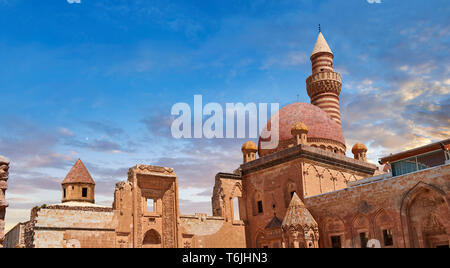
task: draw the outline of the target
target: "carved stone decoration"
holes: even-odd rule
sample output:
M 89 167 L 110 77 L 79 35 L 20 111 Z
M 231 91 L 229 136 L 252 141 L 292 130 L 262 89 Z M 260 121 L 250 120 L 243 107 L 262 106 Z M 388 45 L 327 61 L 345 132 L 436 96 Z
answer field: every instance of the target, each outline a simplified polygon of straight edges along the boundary
M 283 238 L 289 241 L 283 241 L 285 245 L 289 247 L 298 248 L 318 248 L 319 234 L 319 230 L 318 225 L 316 221 L 296 193 L 294 193 L 292 199 L 285 217 L 282 224 L 282 229 L 285 234 Z
M 8 207 L 8 203 L 5 200 L 5 193 L 7 189 L 7 182 L 9 174 L 9 167 L 10 161 L 6 158 L 2 156 L 0 156 L 0 248 L 3 248 L 2 244 L 4 239 L 4 226 L 5 228 L 4 220 L 6 212 L 6 208 Z

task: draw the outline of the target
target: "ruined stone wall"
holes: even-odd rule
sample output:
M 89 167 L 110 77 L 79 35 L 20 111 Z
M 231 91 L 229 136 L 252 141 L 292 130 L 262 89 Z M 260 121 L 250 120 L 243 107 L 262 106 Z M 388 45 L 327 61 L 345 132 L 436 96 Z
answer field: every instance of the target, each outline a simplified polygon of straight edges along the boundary
M 198 214 L 191 216 L 181 216 L 179 220 L 180 225 L 179 232 L 179 248 L 246 248 L 245 227 L 246 216 L 245 199 L 245 193 L 243 190 L 241 174 L 218 173 L 215 179 L 215 185 L 213 191 L 212 201 L 213 217 L 210 217 L 205 214 Z
M 118 241 L 121 247 L 148 248 L 178 248 L 178 220 L 179 214 L 178 193 L 177 176 L 173 169 L 169 168 L 144 165 L 137 165 L 129 170 L 128 182 L 117 184 L 114 206 L 118 220 L 118 225 L 120 229 L 118 233 Z M 132 223 L 125 215 L 130 215 L 132 212 Z M 154 203 L 151 208 L 148 203 Z M 131 234 L 127 233 L 131 230 Z
M 114 248 L 116 240 L 114 214 L 111 208 L 89 207 L 75 207 L 51 206 L 51 207 L 36 209 L 35 215 L 32 225 L 24 232 L 28 233 L 28 240 L 32 239 L 32 245 L 29 240 L 26 246 L 37 248 Z M 25 234 L 25 240 L 27 240 L 27 234 Z
M 5 200 L 5 195 L 7 188 L 7 183 L 9 172 L 9 167 L 10 161 L 4 157 L 0 156 L 0 247 L 1 249 L 3 243 L 4 237 L 4 231 L 5 225 L 4 221 L 6 212 L 6 208 L 8 207 L 8 203 Z
M 239 223 L 226 222 L 224 218 L 218 217 L 210 217 L 205 214 L 197 214 L 193 216 L 180 216 L 180 230 L 181 236 L 179 248 L 246 248 L 245 237 L 245 230 L 243 224 Z
M 369 240 L 376 239 L 382 247 L 433 247 L 450 245 L 450 165 L 445 165 L 397 177 L 384 179 L 379 181 L 368 181 L 364 184 L 358 185 L 331 193 L 305 198 L 305 204 L 319 225 L 320 231 L 320 247 L 332 247 L 331 236 L 340 237 L 343 247 L 361 247 L 360 234 L 367 233 Z M 384 231 L 392 232 L 393 245 L 385 245 Z
M 3 241 L 3 246 L 6 248 L 25 248 L 25 245 L 24 234 L 26 223 L 19 223 L 8 232 L 5 236 L 4 243 Z

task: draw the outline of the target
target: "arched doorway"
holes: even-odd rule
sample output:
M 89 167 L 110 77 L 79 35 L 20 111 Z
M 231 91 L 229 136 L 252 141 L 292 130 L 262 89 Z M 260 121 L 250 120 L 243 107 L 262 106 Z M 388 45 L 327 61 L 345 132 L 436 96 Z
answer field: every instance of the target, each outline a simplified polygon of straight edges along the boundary
M 161 237 L 159 233 L 155 230 L 153 229 L 151 230 L 150 230 L 145 234 L 143 242 L 143 248 L 161 248 Z
M 402 216 L 406 224 L 403 228 L 407 230 L 409 235 L 407 237 L 409 241 L 409 246 L 416 248 L 425 248 L 448 247 L 450 243 L 449 225 L 450 219 L 450 215 L 449 206 L 443 192 L 433 186 L 421 183 L 411 190 L 403 201 L 402 208 Z

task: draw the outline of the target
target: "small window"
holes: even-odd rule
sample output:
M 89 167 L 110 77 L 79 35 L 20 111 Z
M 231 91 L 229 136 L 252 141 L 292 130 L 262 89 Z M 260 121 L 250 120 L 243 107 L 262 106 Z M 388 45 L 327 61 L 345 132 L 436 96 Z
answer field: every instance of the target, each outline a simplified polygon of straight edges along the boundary
M 368 240 L 368 234 L 367 232 L 364 232 L 360 233 L 360 238 L 361 248 L 367 248 Z
M 332 248 L 342 248 L 341 241 L 341 236 L 332 236 L 331 238 Z
M 64 198 L 66 198 L 66 188 L 64 188 L 63 193 Z
M 391 230 L 383 230 L 384 246 L 393 246 L 393 235 Z
M 263 202 L 262 201 L 258 201 L 257 203 L 258 213 L 261 213 L 259 214 L 263 213 Z
M 86 188 L 82 188 L 82 196 L 83 198 L 87 198 L 88 189 Z
M 147 199 L 147 212 L 155 212 L 155 201 L 152 199 Z

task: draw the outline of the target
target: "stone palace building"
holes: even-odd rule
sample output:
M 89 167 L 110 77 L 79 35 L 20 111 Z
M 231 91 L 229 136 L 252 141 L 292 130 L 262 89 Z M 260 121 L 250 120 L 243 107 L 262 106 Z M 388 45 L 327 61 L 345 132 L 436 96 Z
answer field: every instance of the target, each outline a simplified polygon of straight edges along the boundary
M 385 170 L 378 170 L 376 165 L 366 162 L 367 147 L 360 143 L 352 147 L 353 159 L 345 156 L 348 149 L 342 132 L 339 102 L 342 83 L 340 74 L 333 71 L 334 55 L 320 32 L 311 57 L 312 74 L 305 83 L 312 103 L 294 103 L 279 110 L 279 147 L 267 151 L 253 141 L 242 145 L 243 163 L 234 173 L 220 173 L 216 174 L 212 200 L 212 217 L 205 214 L 180 215 L 177 176 L 172 168 L 138 165 L 129 170 L 128 180 L 117 184 L 112 207 L 95 205 L 95 182 L 79 159 L 62 182 L 62 204 L 33 208 L 29 222 L 19 224 L 5 236 L 4 247 L 45 247 L 190 248 L 333 248 L 395 247 L 402 248 L 450 247 L 450 139 L 386 157 L 380 160 Z M 2 238 L 3 215 L 6 206 L 3 200 L 7 176 L 1 174 L 7 170 L 9 162 L 0 159 L 0 242 Z M 269 120 L 266 130 L 272 128 Z

